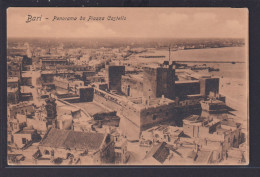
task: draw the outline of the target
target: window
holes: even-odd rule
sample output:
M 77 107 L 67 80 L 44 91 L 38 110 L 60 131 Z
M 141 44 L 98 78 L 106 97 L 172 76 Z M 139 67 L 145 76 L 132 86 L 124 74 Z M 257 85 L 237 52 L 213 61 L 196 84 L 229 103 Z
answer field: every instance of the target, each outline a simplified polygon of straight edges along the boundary
M 54 150 L 51 150 L 51 156 L 54 156 Z
M 157 116 L 155 115 L 153 115 L 153 120 L 156 120 Z
M 110 135 L 107 135 L 105 142 L 108 143 L 110 142 Z
M 26 144 L 27 141 L 26 138 L 22 138 L 22 144 Z

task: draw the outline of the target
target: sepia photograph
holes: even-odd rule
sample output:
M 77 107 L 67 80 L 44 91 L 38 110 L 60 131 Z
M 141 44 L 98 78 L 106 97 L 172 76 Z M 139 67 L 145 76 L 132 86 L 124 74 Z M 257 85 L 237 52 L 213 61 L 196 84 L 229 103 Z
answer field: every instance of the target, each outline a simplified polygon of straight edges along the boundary
M 249 165 L 249 81 L 248 8 L 242 8 L 139 8 L 80 7 L 82 8 L 34 7 L 9 7 L 7 11 L 7 118 L 7 158 L 9 166 L 118 166 L 147 165 L 152 166 L 233 165 Z

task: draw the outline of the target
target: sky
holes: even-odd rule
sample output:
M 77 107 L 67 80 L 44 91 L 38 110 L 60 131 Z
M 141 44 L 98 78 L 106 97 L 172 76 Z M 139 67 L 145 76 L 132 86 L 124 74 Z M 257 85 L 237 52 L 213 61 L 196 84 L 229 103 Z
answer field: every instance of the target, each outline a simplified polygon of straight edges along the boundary
M 12 7 L 7 9 L 7 37 L 29 37 L 82 38 L 105 38 L 110 37 L 133 38 L 248 38 L 248 10 L 245 8 L 107 8 L 89 8 L 85 7 L 79 8 L 28 8 Z M 86 17 L 87 20 L 89 16 L 100 17 L 105 17 L 105 21 L 95 21 L 79 20 L 80 16 Z M 52 21 L 54 17 L 77 17 L 77 21 Z M 34 21 L 27 23 L 28 15 L 37 16 L 42 16 L 41 21 Z M 119 17 L 124 16 L 127 20 L 113 21 L 107 20 L 107 16 Z

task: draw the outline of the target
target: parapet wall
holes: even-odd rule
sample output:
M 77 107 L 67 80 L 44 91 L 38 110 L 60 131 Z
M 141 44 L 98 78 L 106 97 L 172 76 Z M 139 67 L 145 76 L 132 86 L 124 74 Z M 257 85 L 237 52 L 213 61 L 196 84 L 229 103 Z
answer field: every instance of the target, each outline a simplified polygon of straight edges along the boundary
M 140 111 L 128 105 L 127 100 L 123 100 L 113 95 L 103 91 L 96 89 L 94 91 L 94 101 L 95 101 L 107 107 L 112 110 L 117 111 L 117 113 L 124 116 L 132 122 L 136 127 L 140 127 Z
M 169 103 L 171 104 L 156 105 L 153 107 L 146 108 L 141 110 L 141 114 L 140 118 L 141 124 L 141 130 L 145 130 L 149 128 L 157 125 L 160 123 L 167 121 L 175 121 L 175 120 L 177 117 L 177 115 L 174 108 L 175 103 Z
M 174 108 L 176 104 L 172 101 L 173 102 L 164 103 L 160 104 L 158 101 L 158 104 L 154 104 L 154 106 L 148 105 L 146 105 L 148 106 L 135 104 L 129 100 L 121 98 L 106 92 L 96 89 L 95 88 L 94 95 L 94 101 L 95 101 L 115 111 L 120 115 L 124 116 L 128 121 L 129 122 L 139 129 L 139 131 L 142 131 L 146 129 L 159 124 L 159 123 L 171 120 L 173 121 L 178 118 Z

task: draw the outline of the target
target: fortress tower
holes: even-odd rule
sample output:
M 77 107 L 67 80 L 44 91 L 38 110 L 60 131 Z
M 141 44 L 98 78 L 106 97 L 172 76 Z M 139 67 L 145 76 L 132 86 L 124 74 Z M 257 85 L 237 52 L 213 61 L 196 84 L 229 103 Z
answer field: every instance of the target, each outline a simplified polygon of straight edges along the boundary
M 175 99 L 175 70 L 174 65 L 169 65 L 165 65 L 156 67 L 146 67 L 144 68 L 143 79 L 143 96 L 146 98 L 153 98 L 160 97 L 163 95 L 167 98 L 171 99 Z
M 106 66 L 107 74 L 107 78 L 108 86 L 109 90 L 115 90 L 120 92 L 121 90 L 121 76 L 124 75 L 125 75 L 125 66 L 114 66 L 108 65 Z

